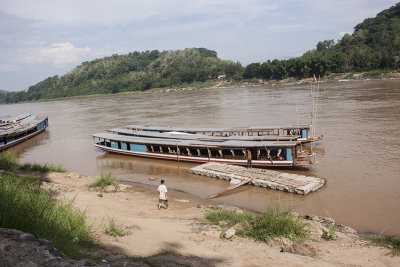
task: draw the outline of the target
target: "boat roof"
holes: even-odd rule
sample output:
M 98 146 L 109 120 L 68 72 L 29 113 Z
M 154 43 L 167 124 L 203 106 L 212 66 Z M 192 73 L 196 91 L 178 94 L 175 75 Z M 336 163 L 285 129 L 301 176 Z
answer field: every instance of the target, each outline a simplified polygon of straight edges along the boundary
M 8 123 L 7 122 L 19 121 L 26 118 L 31 116 L 31 114 L 29 113 L 25 114 L 24 114 L 13 117 L 0 118 L 0 122 L 1 121 Z
M 209 141 L 195 140 L 173 139 L 165 139 L 155 138 L 141 137 L 120 135 L 109 133 L 99 133 L 92 135 L 94 137 L 116 141 L 147 144 L 165 145 L 176 146 L 176 145 L 183 146 L 206 147 L 224 147 L 229 148 L 262 147 L 292 147 L 298 144 L 296 141 L 254 141 L 228 140 L 218 141 L 218 142 L 207 140 Z
M 1 125 L 0 128 L 0 137 L 5 136 L 7 136 L 17 134 L 21 132 L 27 131 L 38 126 L 36 125 L 48 117 L 44 117 L 30 116 L 30 115 L 26 117 L 19 120 L 21 122 L 17 123 L 9 123 L 5 125 Z
M 232 132 L 255 131 L 262 131 L 278 129 L 309 129 L 311 126 L 307 124 L 298 124 L 300 125 L 268 126 L 260 126 L 244 127 L 222 128 L 189 128 L 183 127 L 161 126 L 135 125 L 130 125 L 126 127 L 130 129 L 152 131 L 166 131 L 189 132 Z
M 113 133 L 118 133 L 136 136 L 148 137 L 157 138 L 178 139 L 195 140 L 216 141 L 233 140 L 237 140 L 262 141 L 262 140 L 269 141 L 288 141 L 296 139 L 299 136 L 281 136 L 277 135 L 251 136 L 211 136 L 199 134 L 194 134 L 183 132 L 167 132 L 159 133 L 161 132 L 143 131 L 138 131 L 126 129 L 118 128 L 113 128 L 106 131 Z
M 10 123 L 17 122 L 25 119 L 31 116 L 31 114 L 23 114 L 14 117 L 10 117 L 0 118 L 0 127 L 3 126 L 8 125 Z

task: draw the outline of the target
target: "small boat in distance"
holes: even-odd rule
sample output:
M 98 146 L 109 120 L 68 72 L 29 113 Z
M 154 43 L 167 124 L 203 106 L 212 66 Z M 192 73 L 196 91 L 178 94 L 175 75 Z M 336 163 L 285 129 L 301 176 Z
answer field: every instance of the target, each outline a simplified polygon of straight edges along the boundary
M 251 137 L 261 136 L 265 138 L 267 135 L 272 138 L 268 140 L 275 140 L 279 137 L 287 137 L 291 140 L 295 140 L 302 143 L 307 143 L 321 140 L 322 137 L 311 137 L 312 129 L 311 125 L 302 124 L 300 125 L 276 126 L 243 127 L 229 128 L 192 128 L 174 127 L 156 126 L 134 125 L 127 126 L 128 129 L 136 131 L 140 131 L 164 133 L 184 133 L 208 136 L 230 137 L 232 139 L 242 136 Z
M 2 119 L 0 121 L 0 151 L 7 149 L 12 146 L 16 145 L 42 132 L 47 128 L 48 124 L 48 117 L 44 117 L 32 116 L 30 113 L 25 115 L 21 115 L 14 118 Z
M 296 141 L 267 141 L 229 140 L 202 140 L 158 138 L 131 136 L 108 133 L 99 133 L 93 135 L 95 147 L 108 152 L 126 155 L 181 161 L 202 163 L 207 162 L 214 162 L 241 165 L 247 165 L 250 159 L 252 166 L 308 166 L 312 164 L 311 158 L 299 156 L 300 152 L 300 144 Z

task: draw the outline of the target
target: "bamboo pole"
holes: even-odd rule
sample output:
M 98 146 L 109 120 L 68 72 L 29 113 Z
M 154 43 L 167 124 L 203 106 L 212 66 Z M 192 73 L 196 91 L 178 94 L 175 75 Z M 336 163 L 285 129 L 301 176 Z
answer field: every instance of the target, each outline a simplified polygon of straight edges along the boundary
M 251 182 L 254 178 L 250 178 L 248 179 L 247 179 L 235 185 L 230 186 L 227 188 L 215 194 L 208 197 L 208 199 L 214 198 L 219 196 L 225 193 L 233 190 L 241 186 Z
M 177 141 L 176 143 L 176 148 L 177 160 L 179 163 L 179 149 Z
M 315 112 L 314 117 L 315 117 L 314 122 L 314 136 L 316 133 L 316 125 L 317 121 L 318 107 L 319 96 L 320 88 L 320 76 L 318 79 L 318 86 L 316 100 Z
M 311 120 L 311 136 L 313 136 L 313 129 L 314 113 L 314 99 L 313 86 L 313 82 L 311 82 L 311 99 L 312 103 Z M 313 146 L 311 143 L 311 155 L 313 152 Z
M 316 96 L 315 107 L 314 114 L 313 131 L 313 135 L 312 137 L 313 139 L 314 140 L 316 132 L 317 114 L 318 110 L 319 92 L 320 90 L 320 85 L 319 80 L 320 82 L 320 76 L 318 79 L 317 93 Z M 314 147 L 315 146 L 314 141 L 312 143 L 312 147 Z

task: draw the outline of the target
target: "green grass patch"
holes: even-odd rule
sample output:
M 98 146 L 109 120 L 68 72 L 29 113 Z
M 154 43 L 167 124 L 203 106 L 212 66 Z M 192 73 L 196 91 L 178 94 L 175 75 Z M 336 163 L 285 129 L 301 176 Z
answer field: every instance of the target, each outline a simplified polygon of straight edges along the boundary
M 29 163 L 25 163 L 21 165 L 20 165 L 19 169 L 21 170 L 38 172 L 42 173 L 49 172 L 64 172 L 68 171 L 59 164 L 47 164 Z
M 261 82 L 256 78 L 252 78 L 254 79 L 245 79 L 241 82 L 244 83 L 245 85 L 249 84 L 253 85 L 257 85 Z
M 22 184 L 24 184 L 35 187 L 39 187 L 41 185 L 42 181 L 38 180 L 34 175 L 21 175 L 20 174 L 19 179 Z
M 119 237 L 124 236 L 130 234 L 130 232 L 126 230 L 126 228 L 122 225 L 117 225 L 112 217 L 104 227 L 104 233 L 110 236 L 115 236 L 113 237 L 121 236 Z
M 111 172 L 107 172 L 109 173 L 102 173 L 96 180 L 96 181 L 89 185 L 89 188 L 98 188 L 102 190 L 104 190 L 106 187 L 111 185 L 115 187 L 116 191 L 118 189 L 120 181 L 119 183 L 119 180 L 114 176 L 113 176 Z
M 366 72 L 362 74 L 362 78 L 381 78 L 383 72 L 380 70 L 376 70 L 372 71 Z
M 48 169 L 49 171 L 54 172 L 67 172 L 67 169 L 65 168 L 60 164 L 55 164 L 51 163 L 49 164 L 45 164 L 45 165 Z
M 25 163 L 21 165 L 19 161 L 19 158 L 13 153 L 9 151 L 4 152 L 0 157 L 0 169 L 6 171 L 13 172 L 17 170 L 17 169 L 27 171 L 31 171 L 43 173 L 51 171 L 54 172 L 64 172 L 68 171 L 59 164 L 45 163 L 47 164 L 29 163 Z
M 278 237 L 285 237 L 292 240 L 303 240 L 306 236 L 307 232 L 305 224 L 300 221 L 297 217 L 293 216 L 291 210 L 277 203 L 272 203 L 264 212 L 259 215 L 252 215 L 224 209 L 216 208 L 207 210 L 205 216 L 206 222 L 222 226 L 223 228 L 227 228 L 235 226 L 236 231 L 239 236 L 252 238 L 258 241 L 266 242 L 271 239 Z
M 210 223 L 215 225 L 219 225 L 226 228 L 229 228 L 239 223 L 245 222 L 249 222 L 253 216 L 246 213 L 240 213 L 236 211 L 229 210 L 221 208 L 212 208 L 207 210 L 206 211 L 205 218 L 207 223 Z
M 395 236 L 391 236 L 380 234 L 363 234 L 359 236 L 362 238 L 362 239 L 372 241 L 374 244 L 385 247 L 390 249 L 393 256 L 399 256 L 400 254 L 400 238 Z
M 356 73 L 352 72 L 348 74 L 343 78 L 348 79 L 354 79 L 355 78 L 354 74 Z
M 328 232 L 323 232 L 322 236 L 320 236 L 324 239 L 329 241 L 336 240 L 336 235 L 335 226 L 333 225 L 329 225 L 328 228 Z
M 3 153 L 0 158 L 0 169 L 6 171 L 14 171 L 19 164 L 19 158 L 13 153 L 9 151 L 7 151 Z
M 94 240 L 92 228 L 86 224 L 86 214 L 81 212 L 72 207 L 72 202 L 65 203 L 53 200 L 48 191 L 41 189 L 38 182 L 31 176 L 20 176 L 10 173 L 0 174 L 0 227 L 20 230 L 32 234 L 38 238 L 44 238 L 52 241 L 55 247 L 73 259 L 79 259 L 83 257 L 89 257 L 94 246 Z

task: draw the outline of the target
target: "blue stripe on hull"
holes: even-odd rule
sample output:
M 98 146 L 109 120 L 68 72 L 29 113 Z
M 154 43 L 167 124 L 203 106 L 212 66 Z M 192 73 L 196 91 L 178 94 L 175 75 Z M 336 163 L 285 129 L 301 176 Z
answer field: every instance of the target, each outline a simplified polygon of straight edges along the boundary
M 143 152 L 127 151 L 106 147 L 96 144 L 95 146 L 100 149 L 106 151 L 113 153 L 136 156 L 151 158 L 172 160 L 190 162 L 195 162 L 199 163 L 212 162 L 232 164 L 241 165 L 247 165 L 247 160 L 234 160 L 224 159 L 210 158 L 210 159 L 202 157 L 196 157 L 180 156 L 168 154 L 163 154 Z M 293 161 L 263 161 L 253 160 L 252 163 L 253 165 L 262 166 L 294 166 Z

